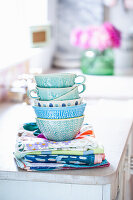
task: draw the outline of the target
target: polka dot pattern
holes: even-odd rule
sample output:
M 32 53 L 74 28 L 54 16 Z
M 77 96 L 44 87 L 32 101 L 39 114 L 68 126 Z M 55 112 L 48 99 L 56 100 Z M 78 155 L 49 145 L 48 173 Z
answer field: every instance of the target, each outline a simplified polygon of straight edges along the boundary
M 73 106 L 80 105 L 82 102 L 82 98 L 78 98 L 80 99 L 67 100 L 65 101 L 51 101 L 53 102 L 48 101 L 44 101 L 34 100 L 34 105 L 40 107 L 62 107 Z

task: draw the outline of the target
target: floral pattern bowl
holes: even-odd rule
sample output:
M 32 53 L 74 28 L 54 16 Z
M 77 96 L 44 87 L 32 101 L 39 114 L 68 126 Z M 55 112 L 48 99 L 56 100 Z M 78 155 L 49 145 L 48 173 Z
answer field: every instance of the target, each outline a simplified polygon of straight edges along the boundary
M 44 101 L 34 100 L 34 106 L 43 107 L 62 107 L 73 106 L 80 105 L 82 102 L 82 98 L 78 98 L 78 99 L 69 100 L 59 101 Z
M 72 140 L 79 132 L 84 120 L 84 116 L 79 117 L 64 119 L 46 119 L 36 118 L 36 121 L 38 126 L 40 130 L 43 134 L 48 140 L 59 141 L 63 141 Z

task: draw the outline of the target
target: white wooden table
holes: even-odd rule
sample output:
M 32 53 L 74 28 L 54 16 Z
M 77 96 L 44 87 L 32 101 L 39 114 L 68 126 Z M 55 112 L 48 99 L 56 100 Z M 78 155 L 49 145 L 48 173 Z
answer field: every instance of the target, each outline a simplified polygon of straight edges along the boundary
M 31 106 L 27 106 L 23 104 L 7 104 L 5 103 L 0 105 L 0 200 L 12 200 L 21 199 L 44 200 L 42 199 L 50 200 L 54 199 L 55 200 L 99 200 L 120 199 L 118 200 L 128 199 L 126 189 L 128 183 L 130 171 L 129 169 L 130 163 L 131 142 L 131 138 L 133 130 L 133 100 L 99 100 L 97 101 L 89 101 L 85 113 L 85 122 L 91 123 L 93 125 L 96 137 L 104 146 L 107 160 L 111 163 L 110 167 L 95 169 L 72 170 L 41 172 L 28 172 L 18 169 L 13 158 L 13 154 L 17 131 L 19 127 L 19 125 L 25 122 L 30 122 L 35 120 L 35 115 Z

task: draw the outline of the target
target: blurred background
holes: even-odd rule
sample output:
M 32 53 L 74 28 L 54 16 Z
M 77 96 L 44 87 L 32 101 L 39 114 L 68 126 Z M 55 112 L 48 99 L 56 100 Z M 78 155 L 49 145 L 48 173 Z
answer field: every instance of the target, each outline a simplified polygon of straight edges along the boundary
M 32 114 L 27 115 L 23 114 L 28 108 L 23 108 L 22 103 L 30 105 L 31 101 L 27 96 L 27 90 L 35 87 L 34 75 L 42 73 L 58 73 L 69 72 L 77 74 L 84 74 L 88 77 L 86 81 L 86 90 L 84 94 L 84 98 L 90 106 L 97 104 L 100 98 L 102 107 L 108 108 L 110 114 L 111 110 L 117 115 L 117 102 L 124 102 L 124 104 L 120 104 L 121 112 L 124 118 L 124 113 L 133 117 L 133 107 L 129 100 L 133 101 L 133 0 L 0 0 L 0 120 L 1 134 L 4 139 L 1 147 L 3 152 L 4 148 L 8 149 L 8 155 L 12 154 L 15 143 L 15 129 L 17 132 L 18 123 L 32 117 Z M 85 31 L 82 38 L 82 49 L 78 44 L 79 40 L 77 39 L 83 30 L 87 30 L 93 27 L 103 27 L 104 22 L 109 22 L 106 25 L 106 31 L 112 33 L 112 37 L 117 44 L 115 36 L 119 36 L 116 30 L 120 30 L 120 36 L 116 39 L 121 40 L 120 45 L 116 44 L 117 48 L 97 49 L 86 48 L 89 43 L 88 36 Z M 101 33 L 95 34 L 97 40 L 92 42 L 95 46 L 98 42 L 101 48 L 101 41 L 107 44 L 111 44 L 106 35 L 102 34 L 103 28 Z M 133 184 L 133 175 L 131 182 L 131 192 Z M 133 156 L 131 165 L 133 174 Z M 10 140 L 12 141 L 12 149 L 6 147 L 11 147 Z M 115 28 L 113 33 L 112 28 L 109 23 Z M 5 133 L 10 133 L 8 139 Z M 104 111 L 100 109 L 100 112 L 104 115 Z M 113 103 L 112 99 L 119 100 Z M 5 155 L 1 158 L 6 160 Z M 102 102 L 103 99 L 107 99 L 107 101 Z M 108 99 L 111 103 L 108 105 Z M 73 31 L 78 30 L 77 33 Z
M 83 1 L 71 0 L 5 0 L 0 2 L 0 50 L 1 54 L 0 59 L 0 102 L 5 101 L 21 102 L 25 101 L 29 103 L 26 95 L 27 87 L 32 86 L 33 81 L 33 75 L 39 73 L 65 72 L 70 71 L 74 73 L 84 73 L 81 69 L 81 57 L 83 50 L 71 44 L 70 39 L 71 33 L 73 29 L 78 27 L 83 28 L 102 24 L 107 21 L 113 24 L 117 29 L 121 31 L 121 46 L 114 50 L 114 71 L 113 76 L 133 76 L 133 23 L 132 25 L 133 17 L 133 0 L 85 0 Z M 96 88 L 96 91 L 98 91 L 97 87 L 90 92 L 90 96 Z M 94 76 L 94 81 L 98 80 L 98 76 Z M 106 81 L 110 80 L 110 76 L 106 76 Z M 91 76 L 88 72 L 88 75 L 91 81 Z M 104 79 L 100 78 L 100 82 Z

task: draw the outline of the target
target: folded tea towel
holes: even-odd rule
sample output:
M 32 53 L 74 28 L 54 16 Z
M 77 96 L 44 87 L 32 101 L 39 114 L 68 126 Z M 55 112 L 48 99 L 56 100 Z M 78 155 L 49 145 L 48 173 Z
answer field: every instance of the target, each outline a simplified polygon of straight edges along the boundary
M 21 126 L 17 135 L 16 148 L 14 153 L 16 162 L 19 167 L 28 171 L 42 171 L 53 170 L 76 169 L 85 169 L 99 167 L 107 167 L 111 164 L 105 159 L 104 149 L 102 145 L 96 140 L 92 126 L 88 124 L 84 124 L 81 129 L 78 135 L 73 140 L 67 141 L 58 142 L 52 141 L 47 140 L 41 133 L 36 124 L 37 123 L 31 122 L 33 123 L 27 123 Z
M 100 154 L 104 153 L 104 149 L 102 145 L 94 138 L 94 133 L 92 129 L 92 126 L 90 125 L 85 124 L 81 129 L 79 134 L 77 135 L 75 139 L 68 141 L 64 141 L 60 142 L 50 141 L 44 138 L 38 138 L 38 137 L 34 135 L 34 131 L 25 130 L 22 126 L 20 130 L 19 131 L 18 136 L 16 144 L 15 156 L 19 158 L 21 158 L 25 156 L 26 155 L 32 154 L 35 155 L 53 154 L 74 155 L 83 155 L 96 154 Z
M 80 164 L 78 165 L 82 164 L 84 165 L 88 164 L 88 165 L 92 164 L 96 164 L 101 163 L 104 159 L 105 161 L 105 154 L 91 154 L 87 156 L 65 155 L 27 155 L 24 157 L 24 161 L 30 162 L 33 163 L 52 163 L 69 164 Z
M 38 151 L 45 150 L 72 150 L 83 151 L 87 151 L 89 149 L 95 149 L 99 147 L 103 148 L 102 147 L 102 145 L 100 145 L 96 139 L 91 137 L 86 137 L 82 139 L 75 139 L 68 141 L 54 142 L 56 141 L 50 141 L 40 138 L 33 138 L 27 141 L 25 141 L 25 140 L 21 142 L 19 141 L 16 146 L 16 148 L 17 150 L 22 152 L 23 151 L 31 151 L 40 150 Z
M 15 158 L 16 160 L 16 162 L 19 168 L 24 169 L 28 171 L 42 171 L 57 170 L 74 169 L 84 169 L 95 168 L 108 167 L 110 164 L 106 159 L 104 160 L 99 164 L 82 165 L 69 164 L 65 164 L 51 163 L 31 163 L 24 160 L 23 158 L 19 160 L 20 159 Z

